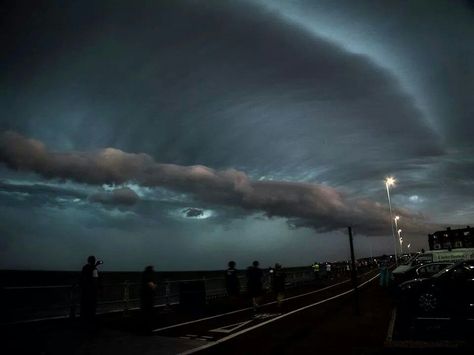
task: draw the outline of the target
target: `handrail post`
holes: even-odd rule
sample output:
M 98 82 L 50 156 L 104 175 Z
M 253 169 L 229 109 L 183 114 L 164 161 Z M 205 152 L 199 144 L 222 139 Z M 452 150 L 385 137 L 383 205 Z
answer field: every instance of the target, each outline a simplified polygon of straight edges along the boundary
M 205 301 L 207 305 L 209 302 L 207 294 L 207 292 L 206 277 L 204 276 L 203 275 L 202 279 L 204 283 L 204 287 Z
M 169 307 L 170 307 L 170 283 L 168 279 L 166 279 L 165 282 L 165 298 L 166 306 Z
M 129 310 L 130 294 L 130 282 L 127 280 L 125 280 L 123 284 L 123 293 L 124 311 L 124 316 L 128 315 Z

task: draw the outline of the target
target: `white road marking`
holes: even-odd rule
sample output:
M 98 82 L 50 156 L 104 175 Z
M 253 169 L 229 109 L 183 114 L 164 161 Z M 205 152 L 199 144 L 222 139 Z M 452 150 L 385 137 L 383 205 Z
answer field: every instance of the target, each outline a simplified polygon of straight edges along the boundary
M 65 319 L 72 318 L 68 313 L 67 315 L 53 316 L 44 317 L 40 318 L 28 319 L 22 320 L 3 323 L 0 323 L 2 325 L 10 325 L 25 324 L 38 322 L 54 320 Z M 124 312 L 125 311 L 124 307 L 119 309 L 104 311 L 98 311 L 95 315 L 103 315 L 107 314 Z M 179 305 L 179 301 L 167 304 L 160 304 L 152 306 L 155 308 L 164 308 L 168 306 L 175 305 Z M 139 310 L 141 307 L 130 307 L 127 311 L 132 311 Z M 74 318 L 79 318 L 79 313 L 78 315 L 77 311 Z
M 151 332 L 155 333 L 166 330 L 191 324 L 221 317 L 242 312 L 254 309 L 252 307 L 248 307 L 241 309 L 237 310 L 216 315 L 202 318 L 186 322 L 171 325 L 160 328 L 155 329 Z M 349 279 L 314 291 L 313 291 L 298 295 L 286 298 L 282 300 L 283 302 L 313 294 L 318 293 L 337 286 L 352 281 Z M 270 305 L 278 303 L 276 301 L 272 301 L 259 306 L 261 307 Z M 360 275 L 362 276 L 366 274 Z
M 391 317 L 387 333 L 386 342 L 386 343 L 390 344 L 392 342 L 394 329 L 396 318 L 397 313 L 397 309 L 395 307 L 392 312 L 392 317 Z
M 281 313 L 262 313 L 260 314 L 256 314 L 253 318 L 253 319 L 257 319 L 262 320 L 275 317 L 281 315 Z
M 261 327 L 299 312 L 319 305 L 327 302 L 341 297 L 353 292 L 354 288 L 339 294 L 317 302 L 300 308 L 281 315 L 240 331 L 217 340 L 215 342 L 211 343 L 180 353 L 180 355 L 185 355 L 192 354 L 197 352 L 227 341 L 241 335 Z M 360 288 L 379 277 L 381 275 L 377 273 L 377 275 L 357 286 L 357 288 Z
M 210 332 L 227 333 L 227 334 L 232 332 L 246 325 L 247 324 L 252 322 L 254 320 L 250 320 L 248 321 L 247 321 L 236 323 L 218 328 L 210 330 Z

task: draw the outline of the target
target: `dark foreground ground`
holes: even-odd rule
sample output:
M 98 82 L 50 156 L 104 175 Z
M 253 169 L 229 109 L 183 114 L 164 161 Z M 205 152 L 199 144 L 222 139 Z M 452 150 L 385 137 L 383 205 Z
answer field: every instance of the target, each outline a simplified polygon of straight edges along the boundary
M 428 341 L 424 343 L 416 340 L 423 337 L 427 330 L 423 328 L 419 334 L 412 329 L 406 332 L 405 323 L 393 322 L 394 306 L 388 291 L 380 287 L 376 279 L 359 290 L 359 315 L 355 314 L 353 293 L 331 299 L 351 289 L 350 282 L 333 281 L 334 286 L 319 285 L 328 288 L 314 293 L 309 289 L 301 290 L 300 294 L 312 293 L 289 301 L 280 309 L 274 303 L 264 307 L 255 312 L 249 310 L 188 324 L 189 320 L 208 317 L 217 314 L 186 315 L 172 309 L 158 311 L 160 319 L 156 325 L 160 330 L 150 335 L 140 335 L 136 314 L 125 315 L 118 313 L 102 318 L 100 328 L 93 332 L 84 330 L 79 322 L 65 320 L 25 324 L 2 328 L 1 354 L 112 354 L 116 355 L 135 354 L 171 354 L 199 352 L 205 354 L 402 354 L 473 354 L 466 334 L 462 342 L 449 342 L 443 346 L 439 341 Z M 216 328 L 237 324 L 237 328 L 231 331 L 215 332 Z M 443 338 L 443 334 L 437 334 L 436 340 Z M 223 309 L 217 315 L 230 311 Z

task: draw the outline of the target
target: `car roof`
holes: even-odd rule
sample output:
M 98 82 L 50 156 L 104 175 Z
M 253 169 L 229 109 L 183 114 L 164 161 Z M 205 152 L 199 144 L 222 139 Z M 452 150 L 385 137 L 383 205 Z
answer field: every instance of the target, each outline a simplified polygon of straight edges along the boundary
M 416 269 L 423 267 L 431 265 L 450 265 L 454 264 L 454 262 L 446 261 L 439 261 L 435 262 L 429 262 L 416 265 L 412 268 L 418 268 Z

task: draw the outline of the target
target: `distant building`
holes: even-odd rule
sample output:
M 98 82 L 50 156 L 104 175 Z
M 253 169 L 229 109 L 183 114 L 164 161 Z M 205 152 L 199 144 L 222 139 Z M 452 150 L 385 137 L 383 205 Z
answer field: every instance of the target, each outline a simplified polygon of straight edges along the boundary
M 428 238 L 429 246 L 430 250 L 448 249 L 465 248 L 474 248 L 474 228 L 467 226 L 466 228 L 458 229 L 452 229 L 449 227 L 444 231 L 438 231 L 432 234 L 428 234 Z

